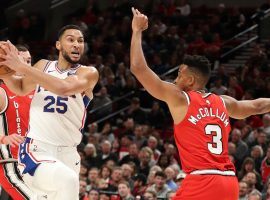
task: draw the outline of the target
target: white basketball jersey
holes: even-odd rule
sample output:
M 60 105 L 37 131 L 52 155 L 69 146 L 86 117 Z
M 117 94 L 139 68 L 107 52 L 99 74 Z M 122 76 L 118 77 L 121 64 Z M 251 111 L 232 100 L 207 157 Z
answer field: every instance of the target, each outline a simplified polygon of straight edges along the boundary
M 37 85 L 30 109 L 30 115 L 29 130 L 27 136 L 28 137 L 44 142 L 55 145 L 64 146 L 71 146 L 78 145 L 81 141 L 82 135 L 82 131 L 84 124 L 86 116 L 86 108 L 91 100 L 86 95 L 78 94 L 73 95 L 69 96 L 60 96 L 53 93 Z M 59 78 L 64 79 L 70 75 L 75 74 L 77 70 L 82 66 L 78 65 L 62 72 L 58 67 L 58 61 L 48 61 L 44 69 L 44 72 L 51 75 Z

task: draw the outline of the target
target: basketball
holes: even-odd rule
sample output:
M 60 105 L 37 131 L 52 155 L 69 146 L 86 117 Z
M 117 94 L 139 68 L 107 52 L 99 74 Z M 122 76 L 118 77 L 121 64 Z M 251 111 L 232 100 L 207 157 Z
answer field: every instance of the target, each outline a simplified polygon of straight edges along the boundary
M 0 65 L 0 77 L 7 76 L 9 76 L 15 73 L 15 71 L 4 65 Z M 0 50 L 0 54 L 5 54 L 5 52 L 1 47 Z M 3 61 L 2 57 L 1 59 L 0 57 L 0 61 Z

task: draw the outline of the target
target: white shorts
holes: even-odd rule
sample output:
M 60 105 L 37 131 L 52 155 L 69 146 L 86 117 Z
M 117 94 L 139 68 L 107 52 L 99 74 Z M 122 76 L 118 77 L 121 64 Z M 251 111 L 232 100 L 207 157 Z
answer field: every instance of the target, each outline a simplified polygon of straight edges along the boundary
M 50 198 L 47 199 L 59 199 L 74 200 L 78 198 L 79 188 L 80 157 L 77 151 L 77 147 L 57 146 L 53 145 L 29 138 L 26 138 L 25 142 L 21 144 L 19 149 L 18 166 L 19 170 L 22 175 L 24 181 L 32 190 L 41 195 L 47 194 Z M 66 191 L 63 190 L 65 187 Z

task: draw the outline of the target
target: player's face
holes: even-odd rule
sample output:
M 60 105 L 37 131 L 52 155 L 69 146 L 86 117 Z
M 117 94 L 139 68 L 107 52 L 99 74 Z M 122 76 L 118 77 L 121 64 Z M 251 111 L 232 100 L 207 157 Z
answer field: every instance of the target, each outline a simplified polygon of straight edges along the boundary
M 74 29 L 70 29 L 66 30 L 60 39 L 59 44 L 58 42 L 57 47 L 64 58 L 65 59 L 70 63 L 75 64 L 79 62 L 82 55 L 84 51 L 84 38 L 81 31 Z
M 189 90 L 188 81 L 188 79 L 190 76 L 188 72 L 188 66 L 183 64 L 181 65 L 180 65 L 177 78 L 176 78 L 174 83 L 182 90 L 187 91 Z
M 31 65 L 31 56 L 29 51 L 19 51 L 19 57 L 20 55 L 22 59 L 26 64 Z

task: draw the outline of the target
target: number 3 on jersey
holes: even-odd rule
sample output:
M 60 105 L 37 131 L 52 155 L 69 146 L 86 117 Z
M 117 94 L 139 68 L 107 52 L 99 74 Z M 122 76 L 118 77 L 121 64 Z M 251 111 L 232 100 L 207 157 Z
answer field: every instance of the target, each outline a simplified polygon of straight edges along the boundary
M 208 135 L 212 135 L 212 142 L 207 144 L 208 149 L 211 153 L 220 155 L 221 154 L 223 150 L 222 137 L 222 132 L 221 128 L 217 125 L 207 125 L 205 128 L 205 133 Z
M 67 110 L 67 106 L 66 102 L 68 101 L 68 97 L 63 97 L 57 96 L 56 98 L 53 96 L 47 96 L 43 99 L 48 102 L 44 107 L 43 111 L 46 112 L 50 112 L 54 113 L 56 111 L 57 113 L 64 114 Z

